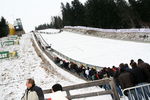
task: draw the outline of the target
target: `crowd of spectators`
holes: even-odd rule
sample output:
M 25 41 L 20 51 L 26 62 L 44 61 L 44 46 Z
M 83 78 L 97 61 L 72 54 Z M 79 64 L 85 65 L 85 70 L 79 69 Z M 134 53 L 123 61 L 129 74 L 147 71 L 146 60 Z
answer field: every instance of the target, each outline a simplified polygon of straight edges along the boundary
M 105 67 L 101 70 L 97 70 L 96 67 L 87 67 L 83 65 L 77 65 L 76 63 L 67 61 L 59 58 L 60 57 L 55 57 L 54 60 L 55 63 L 62 68 L 67 70 L 71 72 L 71 73 L 75 73 L 81 77 L 87 80 L 93 81 L 94 80 L 98 80 L 106 78 L 114 78 L 116 84 L 116 88 L 121 98 L 123 95 L 122 90 L 128 88 L 132 87 L 146 84 L 150 83 L 150 65 L 142 60 L 143 59 L 138 59 L 138 61 L 136 62 L 133 60 L 131 60 L 129 64 L 125 63 L 121 63 L 118 67 L 112 66 L 111 68 L 109 67 Z M 145 100 L 149 100 L 150 94 L 150 87 L 146 87 L 142 90 L 144 90 L 144 94 L 141 89 L 137 89 L 138 96 L 133 90 L 130 94 L 128 91 L 125 91 L 124 95 L 128 96 L 129 100 L 141 100 L 144 96 Z M 107 90 L 111 89 L 109 88 L 111 87 L 107 84 L 102 86 L 100 86 Z

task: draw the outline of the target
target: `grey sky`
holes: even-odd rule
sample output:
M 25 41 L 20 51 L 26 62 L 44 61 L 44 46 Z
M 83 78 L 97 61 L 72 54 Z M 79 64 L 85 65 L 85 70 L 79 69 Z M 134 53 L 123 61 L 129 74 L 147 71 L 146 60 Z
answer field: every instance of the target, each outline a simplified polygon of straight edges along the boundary
M 60 5 L 61 7 L 61 2 L 66 3 L 66 2 L 70 2 L 73 0 L 1 0 L 0 12 L 0 16 L 4 16 L 7 20 L 9 23 L 13 24 L 14 20 L 17 18 L 21 18 L 22 20 L 23 25 L 26 31 L 30 31 L 30 30 L 34 29 L 34 27 L 40 24 L 47 23 L 45 22 L 50 22 L 50 21 L 51 16 L 60 15 L 61 15 L 61 10 Z M 83 4 L 86 0 L 80 0 Z

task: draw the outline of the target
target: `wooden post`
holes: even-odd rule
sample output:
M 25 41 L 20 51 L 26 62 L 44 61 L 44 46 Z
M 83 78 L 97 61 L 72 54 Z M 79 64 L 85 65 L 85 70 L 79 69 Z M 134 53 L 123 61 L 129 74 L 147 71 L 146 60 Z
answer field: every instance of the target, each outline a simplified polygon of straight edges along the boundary
M 67 97 L 70 97 L 71 96 L 69 90 L 67 90 L 66 93 L 67 93 Z M 70 98 L 69 100 L 71 100 Z
M 116 85 L 113 78 L 110 79 L 112 80 L 108 83 L 110 84 L 113 95 L 113 100 L 120 100 L 118 93 L 116 89 Z

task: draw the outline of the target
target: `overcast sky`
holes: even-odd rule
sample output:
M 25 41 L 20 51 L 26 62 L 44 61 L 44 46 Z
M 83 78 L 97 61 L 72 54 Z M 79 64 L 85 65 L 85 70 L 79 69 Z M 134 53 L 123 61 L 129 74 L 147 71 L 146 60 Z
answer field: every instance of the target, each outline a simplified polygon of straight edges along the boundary
M 66 3 L 66 2 L 70 2 L 73 0 L 0 0 L 1 4 L 0 9 L 0 16 L 4 16 L 7 20 L 9 23 L 13 24 L 14 20 L 17 18 L 21 18 L 23 25 L 24 29 L 27 31 L 33 30 L 35 26 L 48 22 L 50 22 L 50 20 L 51 16 L 60 15 L 61 15 L 61 2 Z M 83 3 L 85 3 L 86 0 L 79 0 Z

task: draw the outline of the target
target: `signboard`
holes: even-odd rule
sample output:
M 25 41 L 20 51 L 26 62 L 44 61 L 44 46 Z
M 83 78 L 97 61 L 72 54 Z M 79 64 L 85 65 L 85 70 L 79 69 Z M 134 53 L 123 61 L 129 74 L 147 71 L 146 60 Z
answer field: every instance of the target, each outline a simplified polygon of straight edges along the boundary
M 18 55 L 17 51 L 13 51 L 15 52 L 10 52 L 9 55 L 10 58 L 18 57 Z
M 7 46 L 14 45 L 16 43 L 13 41 L 4 41 L 2 44 L 2 46 Z
M 19 37 L 15 35 L 13 36 L 9 36 L 8 39 L 11 40 L 15 40 L 19 39 Z
M 5 52 L 0 52 L 0 59 L 4 59 L 9 58 L 9 51 L 3 51 Z
M 6 51 L 2 51 L 4 52 L 0 52 L 0 59 L 4 59 L 11 58 L 18 57 L 18 55 L 17 51 L 12 52 Z

